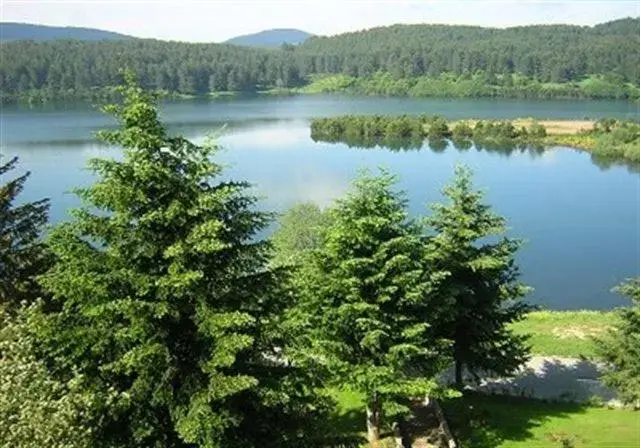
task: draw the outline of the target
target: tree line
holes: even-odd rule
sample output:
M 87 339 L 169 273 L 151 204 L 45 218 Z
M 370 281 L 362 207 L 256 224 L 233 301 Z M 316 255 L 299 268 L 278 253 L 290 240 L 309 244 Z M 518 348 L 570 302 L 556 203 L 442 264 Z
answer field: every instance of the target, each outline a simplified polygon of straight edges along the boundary
M 636 97 L 640 80 L 637 68 L 640 64 L 638 20 L 629 18 L 589 27 L 563 25 L 518 27 L 505 29 L 436 25 L 398 25 L 329 37 L 313 37 L 297 47 L 286 45 L 277 50 L 256 49 L 222 44 L 198 44 L 152 40 L 97 42 L 11 42 L 3 45 L 3 63 L 0 69 L 3 102 L 24 99 L 44 101 L 56 98 L 105 95 L 105 87 L 117 85 L 120 80 L 119 68 L 125 66 L 137 72 L 141 83 L 145 87 L 182 95 L 200 95 L 221 91 L 244 92 L 297 87 L 307 84 L 312 76 L 317 74 L 349 76 L 362 81 L 357 90 L 365 93 L 415 95 L 560 97 L 627 98 Z
M 328 386 L 348 387 L 365 395 L 368 440 L 375 444 L 384 428 L 408 416 L 410 398 L 458 396 L 470 373 L 511 373 L 529 356 L 525 338 L 514 335 L 506 326 L 531 309 L 522 299 L 530 289 L 519 281 L 514 256 L 522 242 L 505 236 L 506 220 L 493 212 L 473 185 L 470 171 L 458 166 L 453 182 L 443 191 L 448 203 L 435 204 L 424 219 L 409 218 L 405 194 L 396 188 L 394 175 L 361 173 L 348 194 L 324 212 L 308 204 L 288 212 L 272 241 L 259 237 L 274 215 L 260 211 L 245 181 L 223 180 L 221 166 L 213 161 L 219 148 L 212 141 L 199 145 L 167 132 L 152 98 L 128 76 L 122 102 L 106 108 L 120 120 L 121 128 L 99 134 L 107 143 L 124 148 L 124 159 L 94 159 L 88 164 L 96 176 L 95 184 L 76 191 L 84 205 L 73 212 L 73 219 L 55 226 L 43 240 L 40 234 L 47 219 L 48 201 L 15 205 L 29 174 L 14 179 L 0 187 L 0 308 L 0 445 L 28 447 L 237 447 L 345 446 L 327 417 L 334 405 L 325 391 Z M 621 388 L 627 400 L 637 399 L 640 392 L 620 358 L 633 339 L 616 339 L 611 382 Z M 455 367 L 454 384 L 443 384 L 437 377 L 451 362 Z M 0 174 L 8 174 L 16 165 L 15 158 L 0 167 Z M 637 300 L 636 284 L 630 282 L 623 291 Z M 637 310 L 624 314 L 637 323 Z
M 485 120 L 448 122 L 441 116 L 421 116 L 346 115 L 334 117 L 315 118 L 311 120 L 311 138 L 315 141 L 340 142 L 352 147 L 372 148 L 378 146 L 393 149 L 420 149 L 427 138 L 431 149 L 441 150 L 447 147 L 447 139 L 460 149 L 469 149 L 473 143 L 478 149 L 496 150 L 531 149 L 542 149 L 549 146 L 568 145 L 587 150 L 601 161 L 622 161 L 633 165 L 640 162 L 640 126 L 637 122 L 612 119 L 602 119 L 595 122 L 592 129 L 581 131 L 575 134 L 548 135 L 547 130 L 544 125 L 535 122 L 527 126 L 516 126 L 510 121 Z

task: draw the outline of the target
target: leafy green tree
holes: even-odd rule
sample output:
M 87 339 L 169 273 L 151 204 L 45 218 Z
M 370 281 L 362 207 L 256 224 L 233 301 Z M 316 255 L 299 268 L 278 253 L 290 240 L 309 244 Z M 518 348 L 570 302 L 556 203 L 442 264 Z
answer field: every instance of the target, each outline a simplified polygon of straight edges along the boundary
M 0 186 L 0 273 L 0 305 L 8 305 L 16 308 L 22 300 L 33 301 L 41 292 L 34 278 L 46 270 L 50 260 L 40 238 L 41 233 L 48 219 L 49 199 L 15 205 L 15 201 L 22 191 L 29 176 L 28 172 L 15 178 Z M 8 162 L 0 166 L 0 176 L 4 176 L 16 166 L 17 158 L 13 158 Z
M 275 249 L 274 264 L 294 265 L 300 264 L 307 253 L 317 248 L 321 242 L 321 228 L 327 221 L 326 216 L 317 204 L 312 202 L 298 203 L 286 211 L 279 219 L 279 226 L 272 236 L 272 241 Z
M 547 132 L 545 127 L 541 124 L 539 123 L 535 123 L 530 126 L 530 127 L 528 132 L 530 137 L 534 138 L 535 139 L 539 139 L 543 138 L 547 136 Z
M 322 407 L 314 392 L 315 386 L 307 372 L 287 361 L 287 341 L 280 322 L 292 298 L 283 288 L 286 271 L 269 269 L 271 246 L 257 235 L 269 224 L 271 216 L 256 210 L 256 199 L 246 193 L 248 183 L 220 180 L 221 167 L 210 160 L 218 148 L 209 144 L 201 146 L 167 134 L 153 102 L 128 75 L 122 104 L 109 107 L 122 124 L 119 130 L 100 134 L 108 143 L 124 147 L 124 160 L 94 159 L 89 163 L 98 180 L 93 186 L 77 191 L 86 207 L 74 211 L 74 220 L 55 227 L 48 241 L 59 260 L 41 281 L 60 309 L 50 315 L 40 337 L 55 373 L 64 379 L 75 370 L 86 377 L 90 391 L 114 391 L 115 398 L 103 404 L 104 423 L 93 432 L 92 446 L 199 447 L 303 446 Z
M 436 304 L 429 301 L 429 295 L 438 276 L 425 273 L 421 257 L 423 246 L 417 226 L 408 221 L 404 194 L 393 191 L 394 177 L 384 173 L 376 178 L 363 173 L 354 183 L 353 190 L 330 209 L 328 223 L 323 229 L 322 244 L 312 255 L 301 280 L 304 296 L 301 306 L 306 312 L 301 320 L 306 326 L 311 346 L 308 353 L 325 363 L 340 386 L 363 393 L 366 398 L 367 434 L 370 442 L 375 443 L 379 438 L 384 416 L 390 419 L 407 411 L 401 400 L 408 397 L 420 397 L 437 389 L 434 376 L 446 363 L 441 354 L 444 343 L 431 337 L 428 322 L 424 318 Z
M 462 121 L 457 123 L 453 128 L 452 135 L 452 139 L 457 140 L 462 140 L 471 139 L 473 135 L 473 130 L 468 123 Z
M 440 285 L 439 295 L 450 309 L 437 320 L 436 333 L 442 337 L 453 341 L 452 356 L 455 362 L 455 378 L 458 388 L 463 385 L 463 371 L 465 367 L 472 373 L 482 370 L 503 374 L 512 372 L 525 361 L 529 351 L 524 338 L 515 335 L 508 329 L 508 324 L 520 319 L 531 308 L 520 300 L 530 289 L 517 281 L 518 269 L 514 260 L 515 253 L 521 245 L 520 241 L 502 236 L 506 230 L 505 219 L 494 214 L 488 205 L 482 203 L 483 193 L 473 190 L 471 170 L 458 165 L 455 171 L 455 180 L 443 190 L 444 196 L 450 200 L 450 204 L 432 204 L 432 216 L 426 218 L 426 223 L 432 234 L 427 243 L 428 263 L 438 269 L 450 273 Z
M 44 362 L 37 357 L 36 348 L 37 342 L 32 330 L 34 326 L 38 326 L 40 303 L 34 303 L 18 311 L 14 310 L 10 312 L 0 306 L 0 448 L 39 448 L 43 447 L 60 448 L 89 448 L 91 444 L 91 411 L 97 401 L 96 396 L 84 391 L 82 377 L 74 376 L 69 382 L 60 382 L 51 376 Z
M 618 312 L 620 319 L 607 336 L 597 340 L 597 344 L 599 355 L 606 364 L 606 369 L 602 379 L 605 384 L 617 390 L 621 400 L 627 403 L 631 403 L 640 406 L 640 277 L 628 281 L 613 289 L 632 300 L 632 307 L 621 308 Z

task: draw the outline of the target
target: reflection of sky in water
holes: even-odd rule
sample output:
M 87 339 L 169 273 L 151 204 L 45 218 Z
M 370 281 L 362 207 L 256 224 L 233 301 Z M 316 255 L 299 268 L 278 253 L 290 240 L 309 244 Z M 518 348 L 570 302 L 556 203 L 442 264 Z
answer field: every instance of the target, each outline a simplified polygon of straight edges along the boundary
M 440 153 L 428 150 L 395 152 L 379 149 L 358 149 L 339 144 L 313 143 L 309 137 L 309 129 L 306 120 L 262 121 L 230 124 L 219 141 L 225 148 L 215 159 L 229 167 L 224 176 L 254 182 L 256 193 L 265 197 L 260 206 L 268 210 L 280 211 L 299 201 L 314 201 L 324 206 L 345 193 L 351 180 L 362 166 L 374 170 L 381 166 L 400 176 L 399 187 L 407 191 L 410 210 L 413 214 L 426 214 L 425 203 L 441 200 L 439 190 L 449 181 L 456 163 L 463 162 L 476 171 L 476 184 L 486 190 L 487 200 L 501 214 L 507 217 L 513 235 L 526 238 L 527 242 L 519 257 L 525 280 L 537 289 L 532 298 L 538 303 L 556 307 L 593 308 L 624 304 L 622 299 L 607 292 L 610 288 L 625 277 L 640 275 L 640 217 L 637 212 L 640 201 L 640 177 L 621 167 L 602 170 L 593 164 L 588 154 L 564 149 L 552 150 L 539 154 L 514 152 L 510 155 L 473 149 L 460 151 L 450 146 Z M 32 200 L 47 196 L 52 198 L 52 218 L 54 222 L 65 218 L 68 209 L 78 205 L 77 198 L 68 192 L 75 187 L 90 184 L 92 175 L 84 169 L 88 158 L 119 155 L 119 150 L 106 148 L 94 143 L 59 144 L 42 141 L 31 145 L 10 144 L 3 148 L 3 154 L 21 156 L 20 170 L 30 169 L 33 174 L 22 199 Z M 200 130 L 193 128 L 185 133 L 201 142 L 210 128 Z

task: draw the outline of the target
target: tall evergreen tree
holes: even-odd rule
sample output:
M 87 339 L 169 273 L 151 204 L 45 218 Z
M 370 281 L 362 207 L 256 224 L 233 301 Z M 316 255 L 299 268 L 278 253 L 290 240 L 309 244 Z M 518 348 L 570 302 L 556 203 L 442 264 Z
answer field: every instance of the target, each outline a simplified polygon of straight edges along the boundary
M 36 276 L 43 273 L 47 268 L 49 258 L 40 237 L 48 218 L 49 200 L 45 199 L 16 205 L 15 201 L 23 190 L 30 173 L 28 172 L 11 180 L 0 186 L 0 273 L 0 303 L 14 308 L 23 300 L 32 301 L 39 295 L 40 291 L 35 280 Z M 16 166 L 18 158 L 14 158 L 5 164 L 0 165 L 0 176 L 4 176 Z
M 425 275 L 420 258 L 422 243 L 416 226 L 408 221 L 404 195 L 393 191 L 394 178 L 386 173 L 378 177 L 363 175 L 354 184 L 353 190 L 330 210 L 328 222 L 323 229 L 321 246 L 311 255 L 309 265 L 301 273 L 305 297 L 301 306 L 306 309 L 305 323 L 313 344 L 310 353 L 324 362 L 340 385 L 364 394 L 366 401 L 368 439 L 373 443 L 379 439 L 384 414 L 389 418 L 407 411 L 401 400 L 408 397 L 421 397 L 436 390 L 434 376 L 445 364 L 441 355 L 443 343 L 430 337 L 429 324 L 423 318 L 435 304 L 427 299 L 438 277 Z
M 606 369 L 602 378 L 605 384 L 617 390 L 621 400 L 626 403 L 633 403 L 636 407 L 640 406 L 640 278 L 634 278 L 618 286 L 613 290 L 627 296 L 632 302 L 632 306 L 625 308 L 621 308 L 618 312 L 620 319 L 607 336 L 597 340 L 597 345 L 600 358 L 606 362 Z
M 74 211 L 74 220 L 55 227 L 48 241 L 59 260 L 41 281 L 59 304 L 60 311 L 49 315 L 49 325 L 40 336 L 58 376 L 81 372 L 96 393 L 115 392 L 115 398 L 104 403 L 105 423 L 94 432 L 93 446 L 200 447 L 294 446 L 305 443 L 305 437 L 314 427 L 310 422 L 321 409 L 313 394 L 314 386 L 305 372 L 285 361 L 287 343 L 279 322 L 291 298 L 280 286 L 285 272 L 269 269 L 270 245 L 257 237 L 270 220 L 270 215 L 256 210 L 256 199 L 246 193 L 247 183 L 219 180 L 222 168 L 210 160 L 218 148 L 212 145 L 198 146 L 181 137 L 168 136 L 153 102 L 128 75 L 123 104 L 109 107 L 122 124 L 119 130 L 101 134 L 108 143 L 124 147 L 124 160 L 94 159 L 89 164 L 99 180 L 91 187 L 77 190 L 86 207 Z
M 455 171 L 455 180 L 443 190 L 443 195 L 450 200 L 450 204 L 435 204 L 431 206 L 433 213 L 425 222 L 433 233 L 427 243 L 427 259 L 429 264 L 449 274 L 440 286 L 439 296 L 449 309 L 438 321 L 436 331 L 440 336 L 453 341 L 452 353 L 455 363 L 455 380 L 458 387 L 463 385 L 463 371 L 465 367 L 472 373 L 481 370 L 502 374 L 510 373 L 525 361 L 528 351 L 524 338 L 515 335 L 508 329 L 508 324 L 521 319 L 530 307 L 521 300 L 531 289 L 517 281 L 519 271 L 513 257 L 521 245 L 520 241 L 503 236 L 506 230 L 505 219 L 494 214 L 488 205 L 482 203 L 483 193 L 473 189 L 471 170 L 458 165 Z

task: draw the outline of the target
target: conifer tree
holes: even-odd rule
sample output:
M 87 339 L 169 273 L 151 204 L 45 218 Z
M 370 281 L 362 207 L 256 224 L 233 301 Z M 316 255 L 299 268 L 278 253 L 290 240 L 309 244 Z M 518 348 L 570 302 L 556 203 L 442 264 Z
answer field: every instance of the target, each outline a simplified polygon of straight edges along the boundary
M 301 307 L 306 309 L 306 325 L 312 344 L 311 353 L 326 365 L 339 385 L 364 394 L 366 401 L 368 439 L 373 444 L 378 440 L 385 415 L 388 421 L 408 410 L 402 400 L 411 397 L 422 397 L 437 390 L 434 376 L 446 363 L 440 354 L 444 344 L 430 336 L 429 323 L 423 318 L 435 304 L 429 301 L 429 295 L 438 279 L 437 275 L 425 274 L 421 260 L 422 244 L 418 228 L 408 220 L 404 195 L 393 191 L 395 179 L 384 172 L 379 178 L 364 174 L 356 180 L 350 193 L 329 210 L 327 223 L 323 228 L 321 246 L 310 255 L 308 266 L 301 272 L 304 297 Z
M 49 260 L 45 248 L 40 239 L 41 233 L 48 220 L 49 199 L 45 199 L 16 205 L 16 200 L 23 190 L 30 173 L 29 172 L 12 179 L 0 186 L 0 303 L 6 307 L 15 308 L 23 300 L 31 302 L 41 293 L 34 278 L 46 270 Z M 16 167 L 18 159 L 13 157 L 9 162 L 0 165 L 0 176 L 4 176 Z
M 438 320 L 436 333 L 442 337 L 453 341 L 452 356 L 455 362 L 455 379 L 458 387 L 463 386 L 463 371 L 465 367 L 473 374 L 478 371 L 506 374 L 512 372 L 526 360 L 528 349 L 525 339 L 513 334 L 507 324 L 521 319 L 530 307 L 521 300 L 531 289 L 518 282 L 519 273 L 514 257 L 522 242 L 518 240 L 505 237 L 506 225 L 505 219 L 494 214 L 489 206 L 482 202 L 483 193 L 473 189 L 470 170 L 459 165 L 455 171 L 455 180 L 443 190 L 444 196 L 450 200 L 449 204 L 436 203 L 431 206 L 433 214 L 425 220 L 431 234 L 426 247 L 426 258 L 430 266 L 448 273 L 447 277 L 440 285 L 438 294 L 449 309 Z
M 257 235 L 267 226 L 272 216 L 256 210 L 256 199 L 247 193 L 248 183 L 220 179 L 221 167 L 210 160 L 218 148 L 213 145 L 197 145 L 183 138 L 169 135 L 160 121 L 156 105 L 127 74 L 123 103 L 108 108 L 120 121 L 121 129 L 100 134 L 107 143 L 124 147 L 124 160 L 94 159 L 89 165 L 98 178 L 94 185 L 77 191 L 85 206 L 73 212 L 74 219 L 53 229 L 49 241 L 58 261 L 41 281 L 61 310 L 51 314 L 40 336 L 56 374 L 63 377 L 79 371 L 96 393 L 116 393 L 114 398 L 104 403 L 104 424 L 95 430 L 92 446 L 198 447 L 305 446 L 306 436 L 314 429 L 313 420 L 321 410 L 310 375 L 286 360 L 287 342 L 280 321 L 291 299 L 281 286 L 285 271 L 269 269 L 270 245 Z
M 620 320 L 606 336 L 597 340 L 597 345 L 600 358 L 605 361 L 606 369 L 602 379 L 605 384 L 615 389 L 623 402 L 633 404 L 640 408 L 640 278 L 635 278 L 623 283 L 613 290 L 629 298 L 632 302 L 631 306 L 617 310 Z

